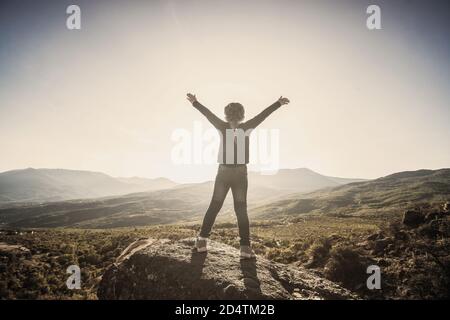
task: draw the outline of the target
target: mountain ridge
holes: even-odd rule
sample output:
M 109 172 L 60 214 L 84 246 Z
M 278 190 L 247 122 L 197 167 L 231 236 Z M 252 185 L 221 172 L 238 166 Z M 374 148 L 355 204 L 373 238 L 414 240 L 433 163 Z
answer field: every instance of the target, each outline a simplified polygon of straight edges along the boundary
M 166 178 L 159 178 L 153 179 L 139 178 L 139 180 L 132 178 L 115 178 L 101 172 L 93 171 L 64 169 L 32 168 L 26 168 L 7 171 L 0 173 L 0 203 L 27 202 L 42 202 L 70 200 L 84 198 L 94 198 L 118 195 L 129 193 L 154 190 L 158 189 L 169 188 L 176 185 L 176 183 Z
M 362 215 L 366 216 L 373 215 L 379 216 L 397 213 L 411 205 L 427 201 L 432 202 L 450 200 L 450 169 L 398 173 L 377 179 L 325 188 L 310 192 L 296 193 L 289 189 L 279 189 L 261 186 L 251 180 L 248 196 L 248 211 L 251 219 L 274 219 L 293 218 L 306 214 L 323 214 L 333 216 Z M 22 205 L 0 209 L 0 225 L 16 227 L 41 227 L 107 228 L 178 223 L 196 223 L 201 219 L 209 203 L 213 188 L 213 181 L 196 184 L 178 185 L 172 188 L 96 199 L 86 199 L 45 203 L 36 205 Z M 228 194 L 219 219 L 234 219 L 232 198 Z
M 120 195 L 111 195 L 95 198 L 61 200 L 32 203 L 26 203 L 4 204 L 0 210 L 0 224 L 25 227 L 56 227 L 61 226 L 107 228 L 112 227 L 170 223 L 185 221 L 195 221 L 199 219 L 206 209 L 210 200 L 214 185 L 213 180 L 201 183 L 185 184 L 178 184 L 173 187 Z M 266 175 L 250 172 L 248 198 L 248 205 L 250 212 L 255 206 L 272 201 L 292 193 L 310 191 L 329 186 L 342 185 L 337 182 L 329 180 L 327 177 L 304 168 L 302 169 L 281 169 L 279 175 Z M 231 191 L 224 204 L 220 218 L 234 216 Z M 130 178 L 135 182 L 142 182 L 141 178 Z
M 289 217 L 304 214 L 312 214 L 317 213 L 340 216 L 357 215 L 383 215 L 402 210 L 420 203 L 434 203 L 450 200 L 450 169 L 445 168 L 436 170 L 429 170 L 421 169 L 414 171 L 408 171 L 400 172 L 376 179 L 362 182 L 355 182 L 332 188 L 326 188 L 304 194 L 293 194 L 279 201 L 255 209 L 255 216 L 266 219 L 283 216 Z
M 177 186 L 192 185 L 198 185 L 202 183 L 180 184 L 167 178 L 161 177 L 151 179 L 139 177 L 113 177 L 97 171 L 73 170 L 69 169 L 28 168 L 7 171 L 0 173 L 0 203 L 35 202 L 39 203 L 83 199 L 88 199 L 124 195 L 138 192 L 142 192 L 173 188 Z M 249 172 L 251 183 L 261 188 L 282 189 L 286 191 L 303 192 L 315 190 L 329 186 L 335 186 L 361 179 L 334 178 L 325 176 L 306 168 L 298 168 L 296 169 L 280 169 L 278 173 L 273 175 L 266 175 L 253 172 Z M 204 183 L 211 183 L 210 180 Z

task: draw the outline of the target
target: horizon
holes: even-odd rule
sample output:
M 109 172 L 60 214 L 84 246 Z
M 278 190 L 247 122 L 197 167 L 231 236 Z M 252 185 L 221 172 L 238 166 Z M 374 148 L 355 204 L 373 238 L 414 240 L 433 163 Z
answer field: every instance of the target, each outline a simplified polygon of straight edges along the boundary
M 54 170 L 77 171 L 104 174 L 112 178 L 119 179 L 125 179 L 140 178 L 153 180 L 160 179 L 166 179 L 179 184 L 203 183 L 212 181 L 215 179 L 192 181 L 179 181 L 168 178 L 170 177 L 160 176 L 149 177 L 141 176 L 115 176 L 103 171 L 89 170 L 72 169 L 64 168 L 42 168 L 28 167 L 26 168 L 18 168 L 4 171 L 0 171 L 0 175 L 5 173 L 14 171 L 35 170 Z M 390 173 L 383 176 L 373 178 L 369 178 L 349 176 L 342 176 L 330 175 L 315 171 L 309 168 L 303 167 L 298 167 L 296 168 L 279 168 L 275 175 L 280 171 L 287 170 L 308 170 L 316 174 L 326 177 L 347 179 L 364 180 L 374 180 L 388 176 L 394 174 L 402 172 L 412 172 L 424 170 L 436 171 L 441 170 L 450 169 L 450 168 L 445 167 L 433 169 L 427 168 L 420 168 L 413 170 L 407 170 L 395 172 Z M 263 175 L 265 174 L 258 171 L 253 171 L 249 170 L 250 173 L 254 173 Z
M 72 168 L 76 170 L 97 171 L 116 177 L 164 177 L 184 183 L 213 180 L 218 164 L 174 164 L 171 154 L 174 146 L 173 135 L 175 130 L 195 131 L 194 123 L 199 122 L 204 132 L 211 127 L 185 99 L 186 92 L 194 92 L 200 101 L 223 119 L 223 108 L 229 101 L 240 101 L 246 109 L 247 120 L 272 103 L 281 95 L 288 97 L 292 103 L 276 111 L 261 125 L 262 129 L 279 130 L 279 168 L 307 168 L 330 176 L 375 178 L 402 171 L 450 167 L 449 85 L 450 75 L 450 13 L 449 2 L 437 1 L 431 5 L 418 1 L 404 3 L 376 1 L 382 11 L 382 29 L 370 31 L 366 28 L 366 7 L 373 1 L 304 1 L 260 2 L 218 1 L 213 4 L 195 1 L 173 1 L 161 2 L 77 1 L 82 11 L 82 29 L 73 31 L 65 28 L 67 2 L 42 1 L 2 2 L 0 13 L 1 44 L 0 49 L 0 171 L 8 171 L 20 167 Z M 249 170 L 258 171 L 262 165 L 254 163 Z

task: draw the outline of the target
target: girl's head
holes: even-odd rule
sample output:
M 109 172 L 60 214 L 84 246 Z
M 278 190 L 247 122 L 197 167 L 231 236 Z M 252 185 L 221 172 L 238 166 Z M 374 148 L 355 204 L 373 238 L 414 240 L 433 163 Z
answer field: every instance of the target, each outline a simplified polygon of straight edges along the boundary
M 227 105 L 224 110 L 226 120 L 231 123 L 237 123 L 241 122 L 244 118 L 245 113 L 244 108 L 241 103 L 239 103 L 234 102 Z

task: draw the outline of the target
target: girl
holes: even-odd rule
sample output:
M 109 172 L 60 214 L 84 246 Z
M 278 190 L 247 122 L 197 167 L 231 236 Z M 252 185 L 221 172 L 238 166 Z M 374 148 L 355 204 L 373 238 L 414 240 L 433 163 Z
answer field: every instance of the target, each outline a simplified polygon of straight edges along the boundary
M 273 112 L 283 105 L 287 104 L 290 102 L 287 98 L 281 97 L 274 103 L 259 114 L 246 122 L 242 122 L 244 118 L 244 107 L 239 103 L 234 102 L 227 105 L 224 110 L 226 122 L 222 120 L 215 115 L 207 108 L 199 103 L 195 95 L 188 93 L 187 98 L 197 110 L 199 110 L 220 133 L 220 145 L 218 159 L 219 166 L 217 175 L 215 181 L 213 195 L 209 206 L 204 217 L 200 233 L 195 242 L 194 251 L 199 252 L 207 252 L 207 241 L 216 217 L 222 206 L 228 192 L 230 188 L 233 195 L 234 207 L 237 218 L 240 238 L 240 255 L 241 259 L 255 258 L 255 255 L 250 245 L 249 226 L 249 222 L 247 212 L 247 190 L 248 186 L 247 173 L 247 165 L 249 162 L 249 136 L 252 130 L 254 129 Z

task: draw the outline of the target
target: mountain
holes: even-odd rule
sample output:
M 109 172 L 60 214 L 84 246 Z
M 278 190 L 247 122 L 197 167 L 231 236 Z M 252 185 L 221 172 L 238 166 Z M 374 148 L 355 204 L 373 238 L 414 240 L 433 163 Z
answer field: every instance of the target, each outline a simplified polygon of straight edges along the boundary
M 337 187 L 324 189 L 305 194 L 293 194 L 281 200 L 254 209 L 255 217 L 267 219 L 296 216 L 303 214 L 322 214 L 340 216 L 386 216 L 403 211 L 401 209 L 412 207 L 420 203 L 438 203 L 450 200 L 450 169 L 442 169 L 438 170 L 422 170 L 401 172 L 377 179 L 368 181 L 356 182 Z
M 250 184 L 248 196 L 248 214 L 255 219 L 278 219 L 286 217 L 296 217 L 303 214 L 321 214 L 335 216 L 375 216 L 379 218 L 384 216 L 389 218 L 407 208 L 423 202 L 432 203 L 450 200 L 450 169 L 409 171 L 398 173 L 374 180 L 356 182 L 335 186 L 338 182 L 329 177 L 323 176 L 306 169 L 283 170 L 272 176 L 265 176 L 250 172 Z M 16 227 L 58 227 L 105 228 L 162 224 L 196 222 L 200 221 L 209 203 L 213 188 L 213 182 L 209 182 L 179 185 L 166 189 L 93 199 L 62 201 L 38 204 L 17 204 L 8 208 L 0 209 L 0 225 Z M 218 219 L 227 219 L 234 216 L 231 194 L 229 194 Z M 324 188 L 307 193 L 297 192 L 329 184 Z
M 0 209 L 0 224 L 21 227 L 57 227 L 64 226 L 94 228 L 103 228 L 198 221 L 202 216 L 207 208 L 213 191 L 213 181 L 208 182 L 178 185 L 167 189 L 94 199 L 50 202 L 37 205 L 17 204 L 8 208 Z M 339 183 L 308 169 L 284 169 L 273 175 L 263 175 L 256 173 L 249 173 L 249 181 L 248 201 L 249 211 L 258 206 L 278 200 L 283 197 L 293 193 L 315 190 L 319 188 L 340 185 Z M 234 216 L 231 192 L 225 202 L 219 219 Z M 132 178 L 120 183 L 128 182 L 137 184 L 142 181 L 147 188 L 149 183 L 137 178 Z
M 103 173 L 86 171 L 59 169 L 41 169 L 27 168 L 29 169 L 7 171 L 0 174 L 0 203 L 23 202 L 42 202 L 57 201 L 84 198 L 93 198 L 160 189 L 168 188 L 177 184 L 165 178 L 152 179 L 134 178 L 114 178 Z
M 288 191 L 297 192 L 308 192 L 328 187 L 334 187 L 349 183 L 361 181 L 366 181 L 363 179 L 356 179 L 340 178 L 325 176 L 306 168 L 299 168 L 295 169 L 282 169 L 273 175 L 267 175 L 251 172 L 249 175 L 249 179 L 252 185 L 264 186 L 268 186 L 272 188 Z
M 124 178 L 115 178 L 99 172 L 59 169 L 39 169 L 29 168 L 20 170 L 14 170 L 0 173 L 0 204 L 5 204 L 17 202 L 46 202 L 105 197 L 140 192 L 172 188 L 178 184 L 166 178 L 147 179 L 138 177 Z M 264 175 L 253 172 L 249 173 L 252 186 L 257 186 L 259 190 L 278 190 L 282 193 L 295 192 L 307 192 L 326 187 L 336 186 L 360 180 L 361 179 L 350 179 L 327 177 L 305 168 L 297 169 L 283 169 L 272 175 Z M 268 196 L 272 192 L 266 192 Z
M 117 178 L 117 180 L 127 184 L 142 187 L 142 191 L 146 191 L 162 189 L 167 189 L 175 186 L 178 184 L 168 179 L 160 177 L 161 178 L 150 179 L 138 177 L 132 177 L 128 178 Z
M 6 208 L 0 209 L 0 225 L 19 227 L 59 227 L 63 226 L 93 228 L 104 228 L 161 224 L 180 222 L 198 221 L 206 210 L 213 190 L 213 182 L 182 185 L 168 189 L 93 199 L 85 199 L 44 203 L 40 204 L 19 204 Z M 273 198 L 278 193 L 273 189 L 256 187 L 251 189 L 248 196 L 249 208 L 260 204 Z M 230 195 L 224 205 L 221 213 L 222 217 L 232 213 L 232 203 Z

